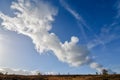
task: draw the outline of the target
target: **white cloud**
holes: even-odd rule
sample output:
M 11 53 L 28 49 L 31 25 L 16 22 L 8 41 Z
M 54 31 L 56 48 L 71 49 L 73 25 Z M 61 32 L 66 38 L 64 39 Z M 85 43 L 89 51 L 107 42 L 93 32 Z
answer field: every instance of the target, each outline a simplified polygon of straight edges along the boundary
M 43 74 L 48 75 L 58 75 L 58 73 L 54 72 L 46 72 Z
M 4 73 L 2 74 L 7 74 L 5 73 L 10 74 L 25 75 L 37 75 L 38 71 L 37 70 L 31 71 L 19 69 L 15 69 L 9 68 L 3 67 L 5 68 L 0 68 L 0 72 Z
M 0 14 L 1 19 L 3 20 L 2 24 L 4 28 L 8 29 L 8 30 L 17 32 L 21 34 L 23 34 L 30 37 L 33 41 L 38 52 L 43 53 L 45 52 L 43 51 L 53 51 L 54 53 L 60 61 L 66 62 L 72 65 L 77 66 L 75 65 L 80 65 L 87 62 L 88 60 L 88 55 L 89 51 L 87 51 L 87 48 L 77 45 L 77 42 L 80 40 L 76 37 L 72 37 L 70 42 L 66 41 L 65 43 L 60 42 L 59 38 L 53 33 L 49 33 L 50 30 L 52 26 L 51 27 L 51 23 L 54 19 L 53 20 L 53 16 L 56 15 L 56 11 L 57 12 L 55 8 L 41 1 L 38 3 L 34 3 L 35 6 L 28 1 L 27 2 L 23 0 L 24 1 L 18 1 L 18 3 L 16 3 L 14 2 L 11 7 L 13 9 L 15 9 L 19 11 L 20 12 L 15 12 L 16 16 L 17 17 L 10 17 L 1 13 Z
M 94 62 L 90 64 L 90 67 L 99 71 L 100 72 L 102 72 L 100 71 L 104 69 L 103 66 L 95 62 Z
M 63 44 L 57 36 L 56 34 L 48 32 L 52 29 L 52 24 L 50 24 L 54 21 L 54 17 L 57 13 L 57 12 L 56 8 L 55 8 L 49 4 L 41 1 L 37 2 L 33 1 L 32 4 L 30 1 L 26 0 L 18 0 L 18 2 L 13 2 L 11 6 L 11 7 L 14 11 L 15 17 L 11 17 L 6 15 L 1 12 L 0 15 L 0 17 L 3 21 L 1 25 L 2 25 L 2 27 L 8 30 L 17 32 L 17 33 L 25 35 L 31 38 L 34 44 L 37 51 L 42 54 L 43 53 L 50 51 L 52 51 L 54 54 L 60 61 L 65 62 L 71 65 L 72 66 L 80 66 L 84 64 L 89 64 L 87 63 L 93 62 L 91 57 L 89 55 L 90 53 L 86 46 L 78 45 L 79 40 L 77 37 L 73 36 L 72 36 L 70 41 L 65 41 Z M 75 17 L 79 19 L 79 14 L 78 16 L 75 12 L 68 8 L 68 9 Z M 23 70 L 21 73 L 24 72 Z M 9 69 L 8 70 L 9 72 Z

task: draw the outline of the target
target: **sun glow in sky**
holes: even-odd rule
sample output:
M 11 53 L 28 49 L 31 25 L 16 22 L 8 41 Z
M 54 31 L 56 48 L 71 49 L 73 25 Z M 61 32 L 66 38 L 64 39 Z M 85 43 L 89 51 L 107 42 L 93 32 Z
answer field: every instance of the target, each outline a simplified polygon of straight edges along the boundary
M 111 72 L 115 72 L 120 73 L 120 68 L 119 70 L 120 64 L 119 59 L 120 53 L 120 0 L 111 0 L 107 1 L 103 0 L 90 0 L 92 1 L 86 0 L 0 0 L 0 71 L 4 72 L 20 74 L 35 74 L 36 71 L 40 71 L 41 73 L 52 74 L 62 73 L 81 74 L 86 74 L 95 73 L 96 71 L 100 71 L 104 68 L 108 69 Z

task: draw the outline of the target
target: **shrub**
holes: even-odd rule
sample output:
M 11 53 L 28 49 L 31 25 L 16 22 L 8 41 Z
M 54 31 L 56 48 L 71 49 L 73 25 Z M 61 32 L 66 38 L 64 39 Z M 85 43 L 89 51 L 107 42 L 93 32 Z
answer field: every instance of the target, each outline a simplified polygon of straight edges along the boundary
M 0 74 L 0 75 L 4 75 L 1 71 Z

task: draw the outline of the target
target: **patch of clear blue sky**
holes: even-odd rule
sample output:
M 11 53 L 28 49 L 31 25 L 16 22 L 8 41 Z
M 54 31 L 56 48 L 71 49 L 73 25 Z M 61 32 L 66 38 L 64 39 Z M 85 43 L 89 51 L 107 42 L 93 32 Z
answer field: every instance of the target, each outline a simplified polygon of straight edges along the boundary
M 6 34 L 11 37 L 14 37 L 10 40 L 12 40 L 12 44 L 10 46 L 14 47 L 9 49 L 13 49 L 9 54 L 10 59 L 6 59 L 6 61 L 0 61 L 2 63 L 0 66 L 11 67 L 15 68 L 19 68 L 31 70 L 37 69 L 43 72 L 53 72 L 68 73 L 66 72 L 75 73 L 93 73 L 96 71 L 91 69 L 87 66 L 85 66 L 74 68 L 76 67 L 70 67 L 68 64 L 60 62 L 53 54 L 47 54 L 39 55 L 34 48 L 34 46 L 32 43 L 31 39 L 28 38 L 22 35 L 16 34 L 13 32 L 5 31 L 5 35 Z M 117 12 L 115 6 L 114 6 L 117 1 L 118 0 L 65 0 L 65 2 L 83 18 L 91 29 L 93 30 L 91 31 L 84 27 L 86 35 L 88 40 L 86 41 L 90 41 L 94 39 L 95 37 L 95 33 L 100 38 L 101 30 L 105 25 L 110 25 L 115 21 L 115 17 L 117 14 Z M 54 32 L 60 39 L 63 42 L 67 40 L 69 41 L 71 36 L 76 36 L 80 39 L 81 43 L 83 39 L 84 40 L 83 36 L 80 31 L 80 27 L 77 23 L 76 19 L 65 9 L 61 5 L 59 2 L 59 0 L 42 0 L 49 2 L 58 9 L 58 13 L 55 17 L 55 21 L 53 23 L 53 27 L 51 31 L 52 32 Z M 105 45 L 105 47 L 104 49 L 102 45 L 100 45 L 96 47 L 91 50 L 92 55 L 96 56 L 95 60 L 100 63 L 104 65 L 106 65 L 104 66 L 110 68 L 112 67 L 108 65 L 117 66 L 117 64 L 120 64 L 119 60 L 120 52 L 120 39 L 118 39 L 110 42 Z M 13 15 L 11 10 L 10 9 L 11 2 L 15 0 L 0 0 L 0 11 L 2 11 L 4 13 L 9 15 Z M 111 30 L 110 32 L 110 36 L 111 34 L 115 34 L 119 35 L 119 27 L 118 28 L 118 30 Z M 4 33 L 3 29 L 2 31 L 1 29 L 1 33 Z M 9 60 L 12 58 L 14 58 L 13 60 Z M 13 55 L 16 57 L 15 59 L 13 56 Z M 119 26 L 120 26 L 119 24 L 116 26 Z M 14 52 L 14 48 L 16 49 Z M 120 69 L 118 72 L 120 73 Z M 109 27 L 110 26 L 106 27 L 109 28 Z

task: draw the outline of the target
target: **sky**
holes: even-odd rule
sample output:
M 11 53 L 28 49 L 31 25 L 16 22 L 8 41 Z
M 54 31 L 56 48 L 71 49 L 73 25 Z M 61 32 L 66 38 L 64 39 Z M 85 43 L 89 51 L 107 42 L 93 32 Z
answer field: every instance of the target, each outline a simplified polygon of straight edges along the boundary
M 101 72 L 102 69 L 106 69 L 110 72 L 120 73 L 120 57 L 119 59 L 120 53 L 120 0 L 82 0 L 0 0 L 0 72 L 12 74 L 34 74 L 39 71 L 44 74 L 69 74 L 67 73 L 74 74 L 93 74 L 96 72 Z

